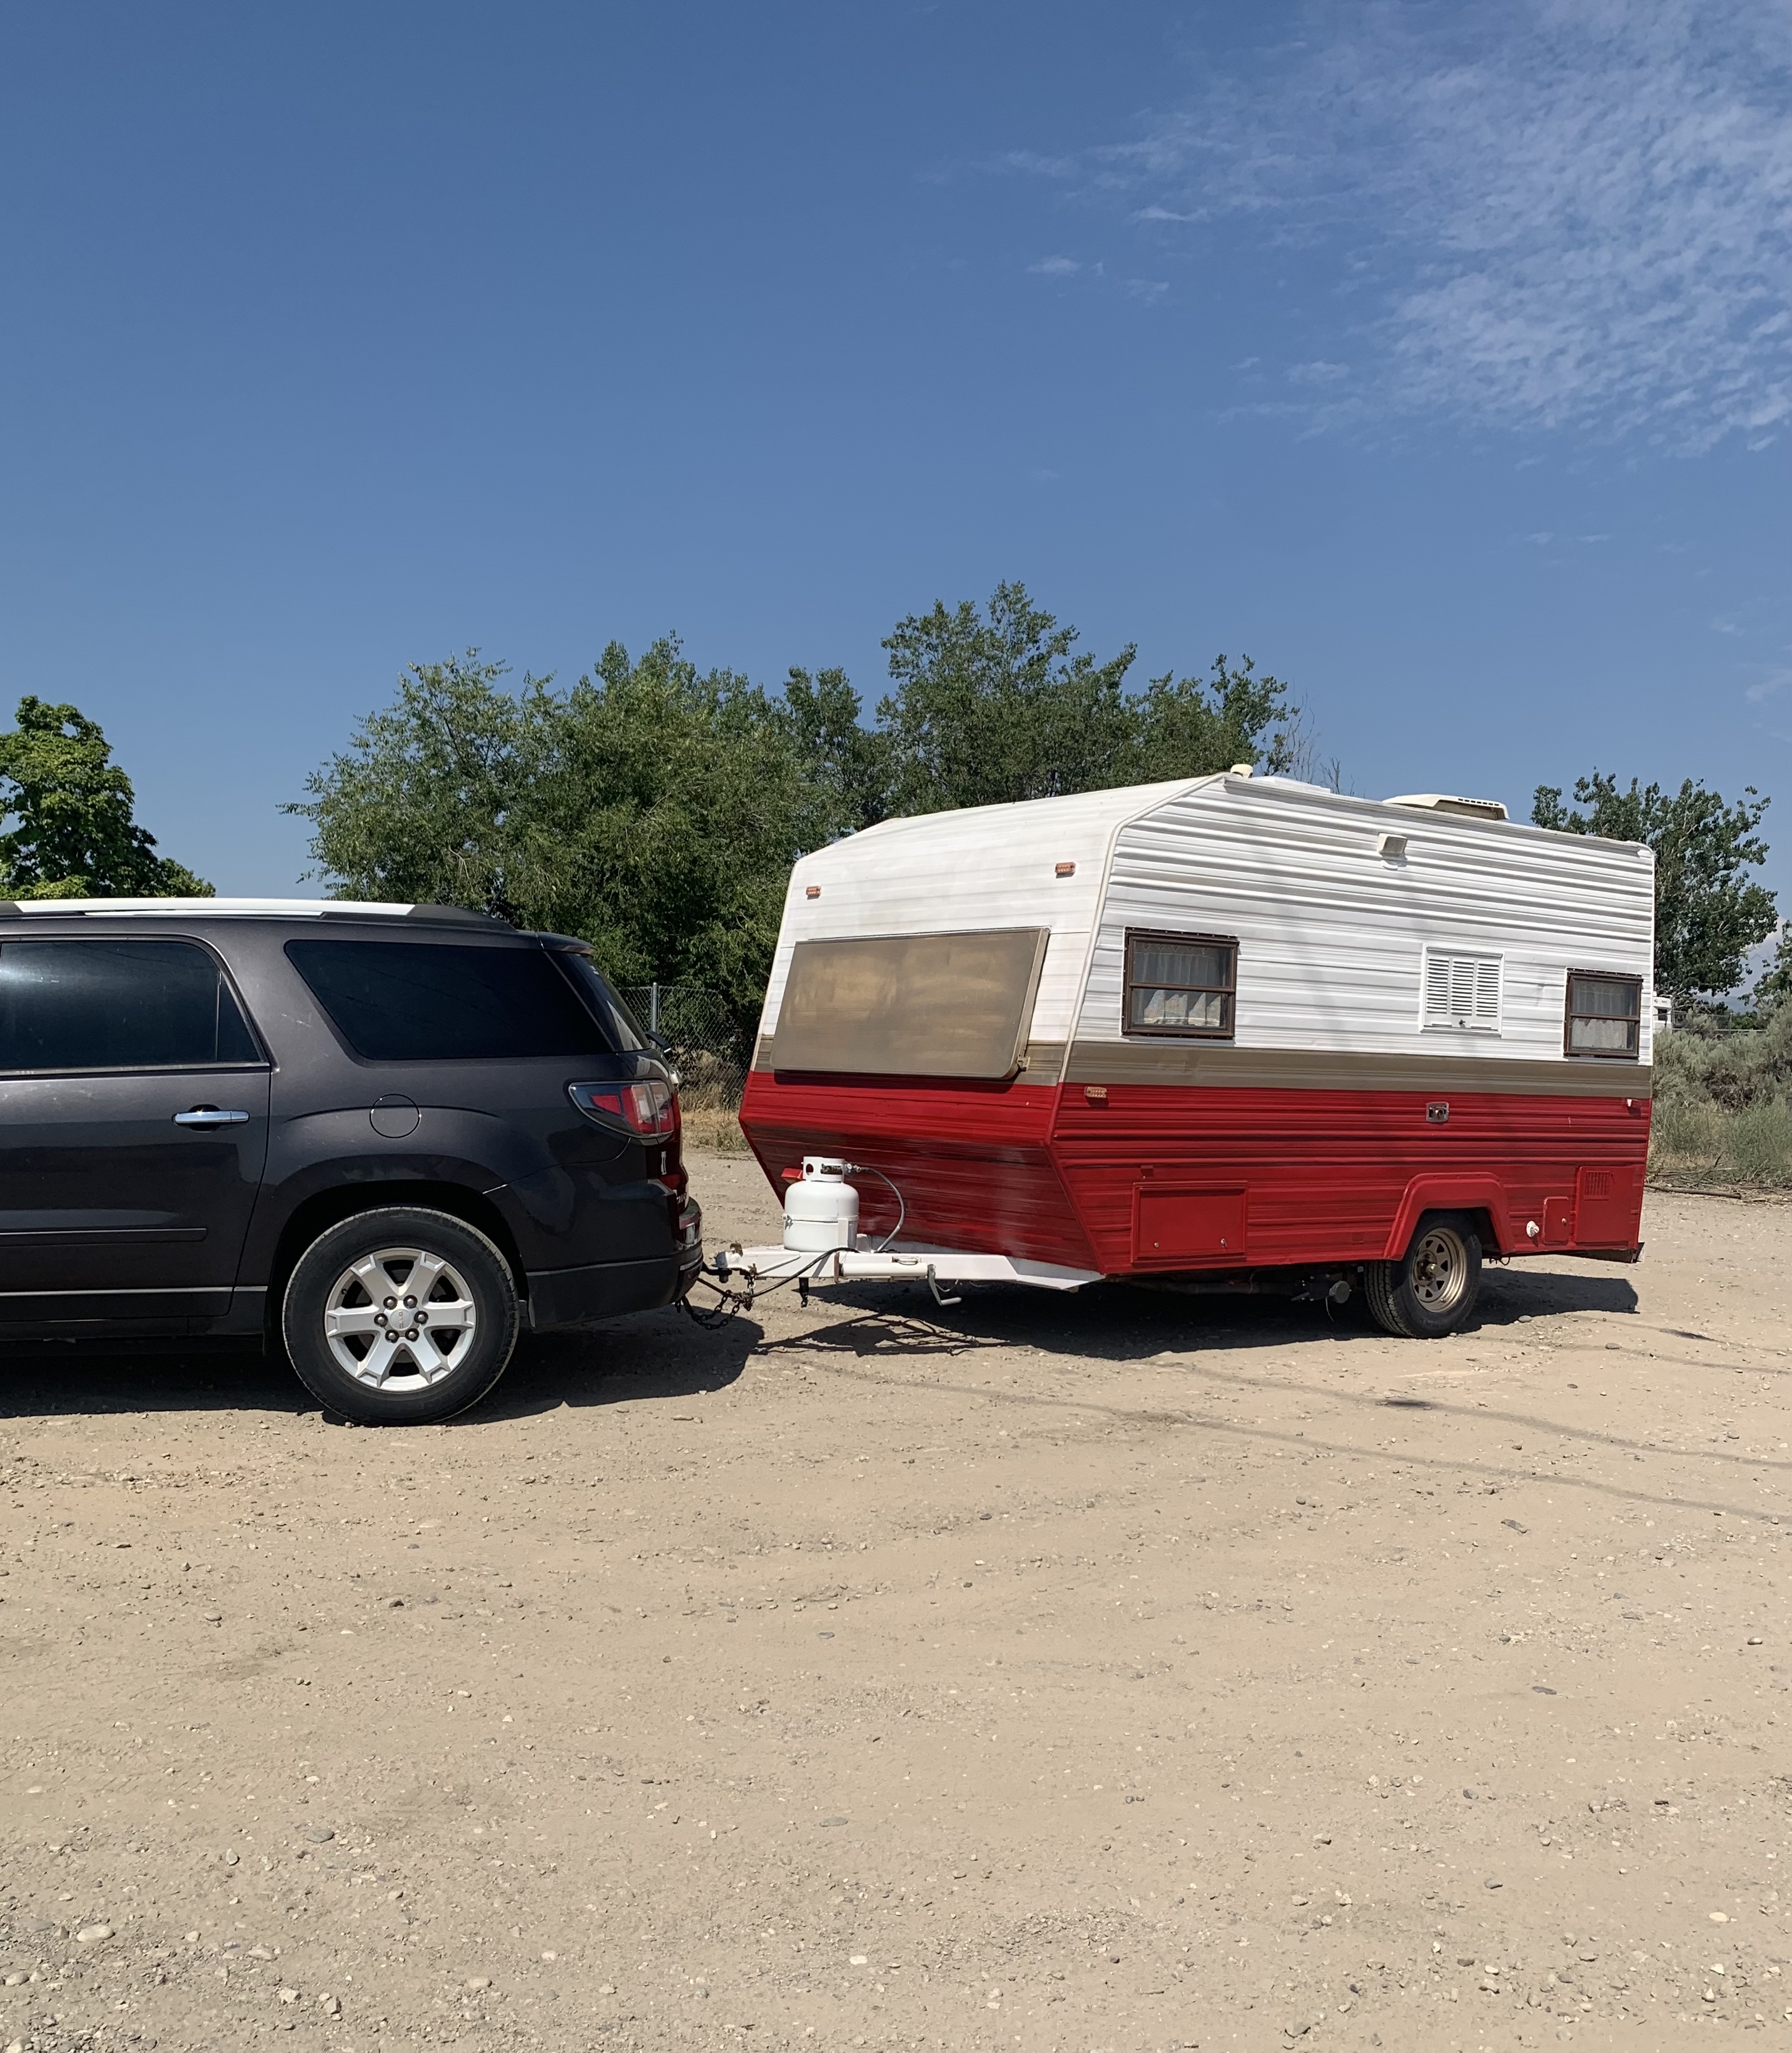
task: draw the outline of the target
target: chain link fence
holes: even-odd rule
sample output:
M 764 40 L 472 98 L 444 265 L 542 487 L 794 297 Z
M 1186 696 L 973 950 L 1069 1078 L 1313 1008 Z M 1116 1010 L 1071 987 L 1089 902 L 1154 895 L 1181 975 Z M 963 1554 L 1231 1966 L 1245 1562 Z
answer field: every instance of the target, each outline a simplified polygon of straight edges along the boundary
M 738 1111 L 751 1059 L 751 1046 L 720 994 L 701 986 L 684 983 L 657 983 L 620 988 L 620 995 L 641 1024 L 665 1039 L 680 1078 L 680 1099 L 687 1112 L 732 1113 Z

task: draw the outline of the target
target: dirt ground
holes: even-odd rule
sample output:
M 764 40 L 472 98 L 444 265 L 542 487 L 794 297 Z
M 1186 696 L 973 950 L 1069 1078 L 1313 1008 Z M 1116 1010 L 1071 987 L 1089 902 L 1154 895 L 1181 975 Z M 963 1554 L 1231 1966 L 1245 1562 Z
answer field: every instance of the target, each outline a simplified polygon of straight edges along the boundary
M 1640 1269 L 1553 1260 L 1492 1273 L 1476 1330 L 1441 1345 L 1388 1341 L 1346 1311 L 1100 1288 L 1072 1299 L 988 1286 L 945 1311 L 909 1286 L 776 1297 L 714 1333 L 670 1313 L 524 1348 L 492 1403 L 451 1427 L 383 1433 L 329 1423 L 281 1369 L 249 1356 L 17 1357 L 0 1363 L 10 1430 L 0 1518 L 0 2049 L 487 2048 L 969 2049 L 1668 2047 L 1786 2025 L 1786 1209 L 1657 1196 Z M 712 1238 L 774 1238 L 777 1210 L 749 1161 L 696 1163 Z

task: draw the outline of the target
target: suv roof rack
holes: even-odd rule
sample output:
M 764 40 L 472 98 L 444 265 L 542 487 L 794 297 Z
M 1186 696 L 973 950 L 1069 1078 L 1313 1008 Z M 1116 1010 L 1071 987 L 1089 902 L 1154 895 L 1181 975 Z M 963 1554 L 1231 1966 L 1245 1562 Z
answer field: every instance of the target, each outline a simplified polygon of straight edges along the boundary
M 202 913 L 210 916 L 334 918 L 409 918 L 436 921 L 507 925 L 496 916 L 459 906 L 436 904 L 250 897 L 174 897 L 137 898 L 113 897 L 0 901 L 0 917 L 44 917 L 151 915 L 189 917 Z

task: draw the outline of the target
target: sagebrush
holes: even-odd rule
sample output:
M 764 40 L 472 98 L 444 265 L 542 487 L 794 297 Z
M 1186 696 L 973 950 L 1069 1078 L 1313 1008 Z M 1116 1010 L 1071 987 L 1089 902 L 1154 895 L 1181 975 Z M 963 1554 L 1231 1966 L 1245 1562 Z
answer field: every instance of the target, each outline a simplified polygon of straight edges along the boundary
M 1792 1004 L 1781 1004 L 1761 1026 L 1711 1034 L 1694 1029 L 1663 1034 L 1656 1042 L 1650 1175 L 1658 1180 L 1785 1187 L 1792 1184 Z

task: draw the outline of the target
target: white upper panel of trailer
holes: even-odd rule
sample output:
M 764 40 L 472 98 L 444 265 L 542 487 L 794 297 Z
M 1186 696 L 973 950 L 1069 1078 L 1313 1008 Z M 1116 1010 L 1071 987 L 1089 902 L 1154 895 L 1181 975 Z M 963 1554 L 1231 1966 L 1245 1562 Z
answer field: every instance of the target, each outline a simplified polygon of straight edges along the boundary
M 1639 975 L 1643 980 L 1641 1063 L 1651 1059 L 1653 862 L 1646 847 L 1547 830 L 1454 805 L 1363 799 L 1283 778 L 1224 775 L 892 820 L 804 857 L 793 869 L 762 1026 L 773 1034 L 792 951 L 799 940 L 1043 926 L 1051 932 L 1031 1024 L 1034 1042 L 1121 1040 L 1121 977 L 1128 928 L 1234 936 L 1240 945 L 1235 1045 L 1243 1048 L 1450 1054 L 1493 1059 L 1563 1057 L 1564 975 L 1569 968 Z M 1498 1031 L 1444 1029 L 1422 1024 L 1421 981 L 1425 948 L 1502 959 Z
M 1033 1038 L 1064 1040 L 1075 1018 L 1115 837 L 1124 822 L 1189 791 L 1189 779 L 889 820 L 802 858 L 794 868 L 768 987 L 761 1030 L 773 1031 L 794 947 L 801 940 L 1044 926 L 1052 932 L 1033 1011 Z

